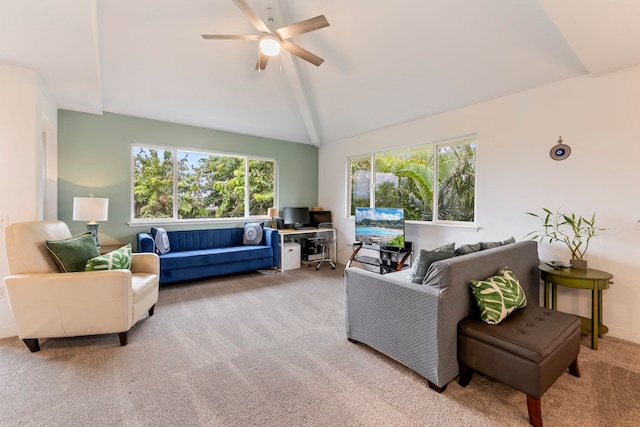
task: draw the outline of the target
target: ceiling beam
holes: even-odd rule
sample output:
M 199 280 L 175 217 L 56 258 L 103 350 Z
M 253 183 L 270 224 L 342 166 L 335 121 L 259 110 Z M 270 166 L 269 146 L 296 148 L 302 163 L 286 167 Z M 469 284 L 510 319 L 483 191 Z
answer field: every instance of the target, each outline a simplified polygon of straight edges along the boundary
M 280 53 L 281 62 L 297 104 L 310 140 L 314 146 L 320 147 L 322 144 L 317 123 L 315 111 L 311 105 L 307 90 L 299 70 L 298 63 L 294 60 L 292 55 L 283 49 Z M 262 2 L 265 13 L 270 15 L 273 18 L 275 27 L 281 27 L 288 24 L 284 18 L 279 0 L 266 0 Z
M 102 64 L 102 59 L 103 55 L 100 22 L 100 18 L 102 11 L 98 10 L 98 6 L 95 0 L 91 0 L 90 4 L 91 8 L 91 20 L 93 40 L 95 55 L 95 62 L 98 91 L 98 101 L 100 112 L 99 114 L 102 114 L 103 108 L 103 87 Z

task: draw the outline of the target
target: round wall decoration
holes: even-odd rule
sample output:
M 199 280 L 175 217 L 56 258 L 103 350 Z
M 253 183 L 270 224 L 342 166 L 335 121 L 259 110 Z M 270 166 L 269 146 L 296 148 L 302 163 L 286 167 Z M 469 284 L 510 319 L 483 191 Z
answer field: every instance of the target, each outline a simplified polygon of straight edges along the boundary
M 563 143 L 562 137 L 560 136 L 557 143 L 550 151 L 550 157 L 553 159 L 558 161 L 566 159 L 570 155 L 571 151 L 570 147 Z

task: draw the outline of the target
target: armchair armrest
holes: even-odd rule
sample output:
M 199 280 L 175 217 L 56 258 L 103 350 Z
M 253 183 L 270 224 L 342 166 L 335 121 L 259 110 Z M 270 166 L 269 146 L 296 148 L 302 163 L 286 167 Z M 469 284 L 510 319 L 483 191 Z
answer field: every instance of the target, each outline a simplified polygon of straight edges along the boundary
M 133 253 L 132 256 L 131 273 L 146 273 L 158 275 L 160 274 L 160 267 L 159 256 L 154 253 Z
M 95 299 L 101 296 L 109 297 L 116 294 L 120 294 L 131 297 L 132 293 L 131 282 L 131 272 L 127 270 L 110 270 L 108 271 L 76 272 L 72 273 L 38 273 L 11 275 L 4 279 L 8 295 L 12 304 L 22 299 L 42 303 L 74 300 L 78 301 L 86 298 Z
M 20 339 L 89 335 L 127 331 L 132 326 L 133 310 L 132 272 L 128 270 L 65 273 L 22 274 L 9 276 L 4 279 L 9 300 L 16 323 Z

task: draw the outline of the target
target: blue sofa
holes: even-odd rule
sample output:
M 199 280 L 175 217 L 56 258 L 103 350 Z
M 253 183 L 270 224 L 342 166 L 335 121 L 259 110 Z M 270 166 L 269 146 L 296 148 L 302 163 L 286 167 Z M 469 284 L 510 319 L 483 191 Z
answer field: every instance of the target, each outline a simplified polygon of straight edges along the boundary
M 262 244 L 250 246 L 243 244 L 243 228 L 221 228 L 219 229 L 210 229 L 179 231 L 167 231 L 170 249 L 168 253 L 160 254 L 160 284 L 165 284 L 239 272 L 273 268 L 277 268 L 279 261 L 279 242 L 277 229 L 264 228 Z M 151 233 L 143 232 L 137 234 L 137 252 L 155 252 L 155 229 L 151 228 Z

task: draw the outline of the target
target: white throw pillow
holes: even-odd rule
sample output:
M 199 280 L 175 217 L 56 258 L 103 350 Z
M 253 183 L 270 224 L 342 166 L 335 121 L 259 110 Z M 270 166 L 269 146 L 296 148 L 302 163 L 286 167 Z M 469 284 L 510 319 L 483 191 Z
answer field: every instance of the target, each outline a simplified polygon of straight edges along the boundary
M 163 254 L 167 254 L 170 250 L 170 245 L 168 236 L 166 230 L 163 228 L 156 228 L 155 243 L 158 253 Z
M 243 245 L 259 245 L 262 243 L 263 235 L 263 223 L 246 223 L 244 227 L 243 240 Z
M 412 262 L 409 275 L 406 277 L 406 281 L 411 282 L 414 280 L 418 270 L 418 267 L 420 259 L 420 254 L 418 254 L 415 259 Z

